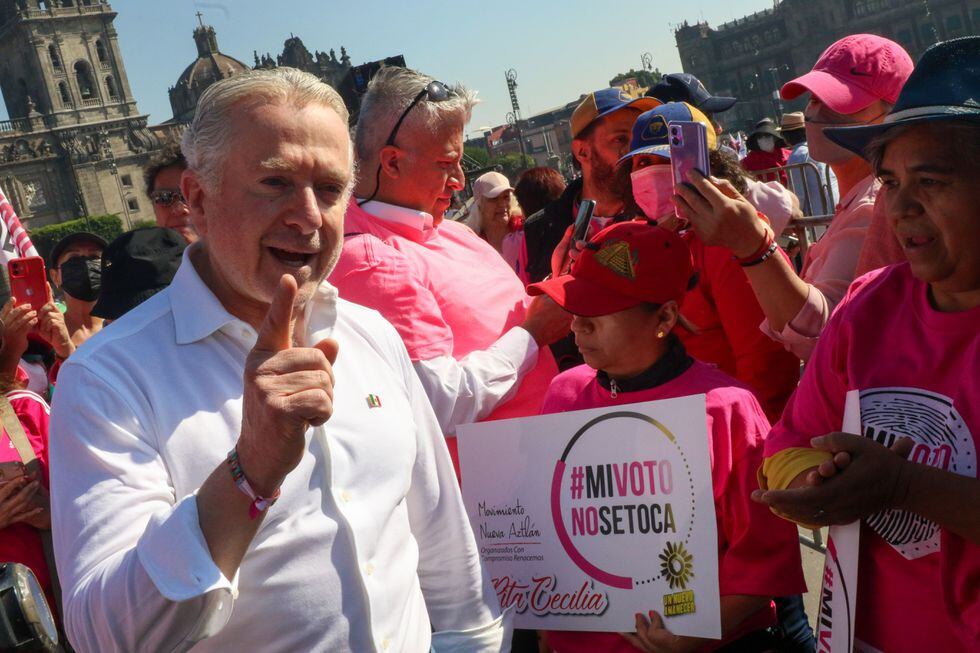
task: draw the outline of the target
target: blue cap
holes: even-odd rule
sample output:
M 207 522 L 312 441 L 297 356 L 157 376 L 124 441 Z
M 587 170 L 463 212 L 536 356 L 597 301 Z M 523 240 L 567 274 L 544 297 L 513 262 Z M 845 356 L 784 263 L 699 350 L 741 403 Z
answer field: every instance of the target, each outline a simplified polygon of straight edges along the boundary
M 938 43 L 925 51 L 906 82 L 893 108 L 880 124 L 852 127 L 826 128 L 825 132 L 832 141 L 861 156 L 865 156 L 865 149 L 872 139 L 888 130 L 899 126 L 941 120 L 961 120 L 980 121 L 980 36 L 970 36 Z
M 617 165 L 637 155 L 644 154 L 651 154 L 670 159 L 668 129 L 669 122 L 700 122 L 706 126 L 708 149 L 713 150 L 716 146 L 716 133 L 705 113 L 684 102 L 671 102 L 657 107 L 640 115 L 633 126 L 629 152 L 618 160 Z
M 637 98 L 620 88 L 613 87 L 596 91 L 587 95 L 574 110 L 570 120 L 572 137 L 577 138 L 580 133 L 596 120 L 620 109 L 632 106 L 643 112 L 661 104 L 659 100 L 649 97 L 643 97 Z
M 698 78 L 691 74 L 685 73 L 672 73 L 663 76 L 658 84 L 647 91 L 646 96 L 657 98 L 665 103 L 672 102 L 686 102 L 706 113 L 717 113 L 727 111 L 737 102 L 736 98 L 711 95 Z

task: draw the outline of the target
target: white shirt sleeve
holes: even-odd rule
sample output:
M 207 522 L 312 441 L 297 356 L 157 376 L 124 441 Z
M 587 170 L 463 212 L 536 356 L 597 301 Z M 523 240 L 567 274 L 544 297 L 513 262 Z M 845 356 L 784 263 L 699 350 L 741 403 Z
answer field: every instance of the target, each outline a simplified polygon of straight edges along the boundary
M 237 579 L 227 580 L 212 560 L 199 525 L 195 495 L 175 498 L 169 473 L 155 445 L 155 434 L 148 432 L 147 408 L 136 394 L 126 398 L 85 367 L 68 362 L 61 370 L 50 423 L 50 462 L 52 527 L 56 561 L 62 588 L 66 630 L 74 648 L 81 653 L 99 653 L 109 651 L 187 651 L 197 642 L 221 630 L 230 616 Z
M 460 360 L 445 356 L 415 362 L 414 367 L 433 408 L 443 433 L 453 435 L 458 425 L 475 422 L 484 418 L 502 403 L 514 396 L 523 378 L 537 363 L 538 346 L 528 331 L 519 327 L 513 327 L 487 349 L 472 352 Z
M 412 370 L 405 347 L 393 328 L 388 342 L 402 369 L 416 426 L 417 451 L 407 503 L 412 533 L 418 544 L 419 555 L 418 574 L 427 609 L 433 628 L 432 649 L 438 653 L 443 651 L 485 653 L 510 650 L 511 636 L 511 612 L 502 613 L 491 579 L 481 562 L 477 544 L 466 514 L 456 477 L 442 433 L 418 376 Z

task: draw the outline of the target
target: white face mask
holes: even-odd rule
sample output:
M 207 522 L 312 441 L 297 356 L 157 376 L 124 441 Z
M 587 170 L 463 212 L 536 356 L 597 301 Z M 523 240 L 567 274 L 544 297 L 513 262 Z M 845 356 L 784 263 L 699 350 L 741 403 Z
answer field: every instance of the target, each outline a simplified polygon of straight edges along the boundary
M 759 149 L 765 152 L 770 153 L 774 151 L 775 147 L 775 138 L 772 136 L 759 136 L 756 141 Z
M 674 193 L 674 185 L 671 165 L 651 165 L 631 173 L 632 191 L 635 202 L 649 219 L 659 222 L 674 215 L 675 210 L 671 198 Z

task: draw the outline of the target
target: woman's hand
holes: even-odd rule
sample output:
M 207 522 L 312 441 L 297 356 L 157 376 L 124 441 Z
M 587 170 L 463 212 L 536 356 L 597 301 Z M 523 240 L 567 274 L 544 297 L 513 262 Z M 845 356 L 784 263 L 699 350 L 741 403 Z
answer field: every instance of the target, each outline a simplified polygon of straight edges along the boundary
M 695 650 L 703 644 L 705 640 L 675 635 L 666 628 L 660 615 L 654 611 L 649 611 L 649 619 L 641 613 L 636 613 L 636 632 L 622 634 L 634 647 L 647 653 L 685 653 Z
M 563 237 L 553 252 L 551 266 L 552 274 L 552 278 L 567 274 L 578 258 L 581 252 L 585 247 L 585 241 L 575 240 L 573 236 L 574 230 L 574 225 L 570 225 L 567 229 Z
M 41 336 L 50 343 L 57 357 L 61 359 L 66 359 L 74 352 L 75 347 L 71 340 L 64 317 L 64 316 L 51 299 L 43 306 L 38 317 L 38 329 Z
M 755 490 L 751 499 L 767 505 L 796 522 L 824 525 L 845 524 L 895 506 L 903 500 L 908 489 L 908 463 L 906 459 L 912 447 L 912 441 L 904 437 L 889 448 L 862 436 L 843 433 L 833 433 L 812 440 L 812 447 L 833 453 L 833 458 L 806 472 L 803 480 L 798 476 L 786 490 Z
M 767 237 L 768 227 L 759 217 L 755 207 L 746 199 L 726 180 L 705 177 L 696 170 L 688 172 L 689 184 L 676 185 L 673 200 L 679 217 L 689 220 L 693 229 L 705 245 L 727 247 L 737 258 L 746 258 L 757 252 Z
M 3 339 L 2 350 L 12 358 L 19 359 L 27 349 L 28 341 L 28 332 L 39 324 L 38 314 L 27 304 L 16 305 L 11 298 L 0 310 L 0 320 L 3 326 Z
M 30 507 L 33 509 L 24 516 L 20 521 L 40 530 L 50 530 L 51 526 L 50 499 L 49 491 L 40 481 L 40 470 L 35 467 L 34 471 L 28 473 L 26 477 L 28 482 L 37 482 L 37 489 L 30 501 Z
M 0 484 L 0 530 L 15 523 L 22 522 L 28 523 L 28 520 L 35 520 L 43 512 L 47 512 L 42 507 L 38 506 L 32 501 L 41 486 L 38 480 L 30 480 L 26 477 L 21 477 L 15 480 Z M 46 528 L 50 528 L 50 518 L 48 514 Z

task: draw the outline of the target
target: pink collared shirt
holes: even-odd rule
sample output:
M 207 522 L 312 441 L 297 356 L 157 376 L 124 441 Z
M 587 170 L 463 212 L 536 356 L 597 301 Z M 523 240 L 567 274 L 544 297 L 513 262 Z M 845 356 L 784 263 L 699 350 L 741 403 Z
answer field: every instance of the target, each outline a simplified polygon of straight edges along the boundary
M 781 343 L 804 361 L 808 360 L 819 337 L 833 310 L 843 297 L 854 278 L 859 256 L 872 218 L 875 200 L 880 184 L 872 174 L 858 182 L 842 200 L 827 232 L 808 249 L 800 277 L 808 284 L 808 296 L 806 302 L 797 315 L 778 333 L 770 327 L 767 319 L 760 326 L 764 333 Z
M 530 334 L 519 326 L 524 320 L 529 299 L 520 280 L 496 251 L 465 225 L 446 220 L 435 225 L 428 214 L 376 201 L 361 207 L 352 201 L 345 217 L 345 240 L 342 255 L 329 279 L 345 299 L 373 308 L 387 318 L 401 335 L 446 435 L 451 435 L 460 423 L 537 414 L 551 378 L 558 372 L 549 349 L 539 350 Z

